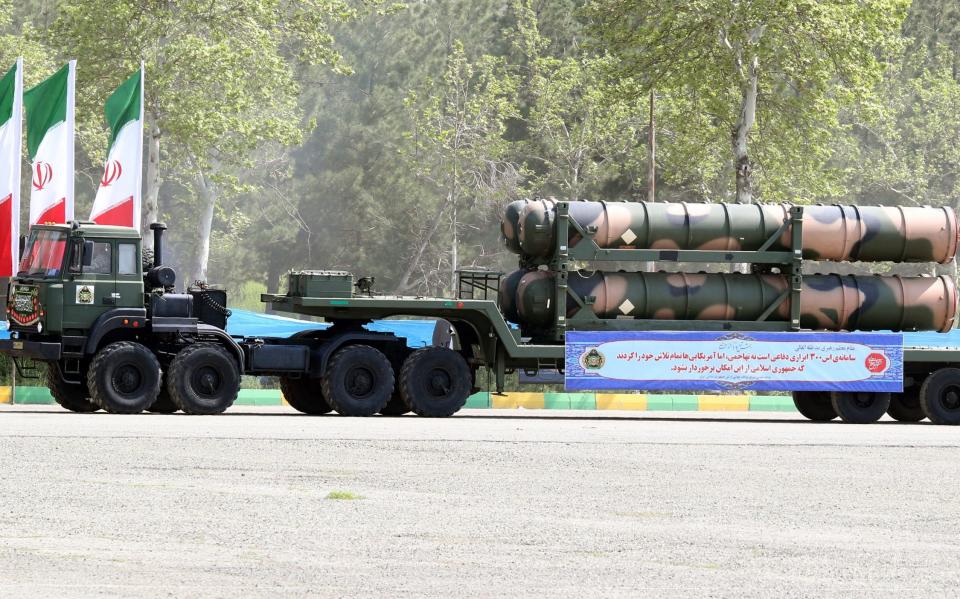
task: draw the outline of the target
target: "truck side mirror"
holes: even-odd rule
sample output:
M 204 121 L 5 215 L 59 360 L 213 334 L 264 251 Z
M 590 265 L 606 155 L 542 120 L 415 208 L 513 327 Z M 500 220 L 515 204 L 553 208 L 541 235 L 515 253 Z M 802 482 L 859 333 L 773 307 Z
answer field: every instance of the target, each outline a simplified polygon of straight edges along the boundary
M 71 241 L 70 248 L 70 256 L 68 266 L 68 272 L 73 273 L 80 273 L 82 269 L 83 240 L 79 239 L 75 239 Z
M 85 267 L 91 266 L 93 258 L 93 254 L 94 244 L 92 241 L 86 241 L 86 239 L 83 243 L 82 264 Z

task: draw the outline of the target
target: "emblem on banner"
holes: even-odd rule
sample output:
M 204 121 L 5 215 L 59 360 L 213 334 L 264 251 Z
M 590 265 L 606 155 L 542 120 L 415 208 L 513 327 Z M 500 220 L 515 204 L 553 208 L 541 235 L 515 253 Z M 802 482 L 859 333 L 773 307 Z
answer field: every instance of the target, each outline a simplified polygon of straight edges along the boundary
M 598 370 L 602 368 L 606 361 L 606 357 L 595 347 L 590 349 L 581 355 L 581 366 L 586 370 Z

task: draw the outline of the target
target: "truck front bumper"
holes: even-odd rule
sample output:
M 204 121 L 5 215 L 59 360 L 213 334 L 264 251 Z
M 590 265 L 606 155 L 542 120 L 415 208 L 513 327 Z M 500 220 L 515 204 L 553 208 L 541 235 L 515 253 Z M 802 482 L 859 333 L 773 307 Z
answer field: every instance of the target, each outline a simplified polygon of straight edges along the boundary
M 37 360 L 50 361 L 60 360 L 61 354 L 61 344 L 58 342 L 42 342 L 12 339 L 0 340 L 0 353 L 12 356 L 18 358 L 28 358 Z

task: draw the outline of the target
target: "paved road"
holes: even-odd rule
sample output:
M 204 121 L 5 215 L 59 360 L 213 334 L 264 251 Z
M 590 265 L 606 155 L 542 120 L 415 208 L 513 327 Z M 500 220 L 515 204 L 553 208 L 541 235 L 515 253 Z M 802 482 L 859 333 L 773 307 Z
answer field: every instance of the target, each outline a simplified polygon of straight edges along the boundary
M 452 419 L 303 417 L 279 408 L 245 408 L 217 417 L 72 415 L 46 407 L 0 407 L 0 596 L 273 596 L 280 595 L 445 597 L 506 595 L 595 596 L 954 596 L 960 585 L 960 428 L 884 423 L 862 426 L 797 422 L 788 415 L 473 411 Z M 328 499 L 335 490 L 363 498 Z

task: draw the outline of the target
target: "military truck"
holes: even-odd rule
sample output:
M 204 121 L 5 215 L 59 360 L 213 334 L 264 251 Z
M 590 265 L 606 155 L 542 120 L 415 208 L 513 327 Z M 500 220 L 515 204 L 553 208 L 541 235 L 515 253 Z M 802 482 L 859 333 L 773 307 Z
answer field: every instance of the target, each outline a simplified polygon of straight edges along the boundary
M 808 259 L 949 261 L 957 251 L 957 218 L 951 209 L 925 209 L 915 214 L 863 207 L 813 211 L 813 237 L 804 234 L 804 206 L 782 208 L 679 205 L 591 206 L 586 202 L 520 202 L 507 207 L 501 228 L 506 246 L 520 255 L 520 270 L 510 275 L 475 269 L 460 270 L 456 298 L 399 297 L 375 293 L 368 279 L 355 280 L 349 272 L 292 271 L 285 294 L 265 294 L 261 299 L 276 311 L 323 318 L 331 327 L 306 331 L 288 339 L 235 338 L 226 333 L 226 292 L 200 285 L 175 293 L 175 272 L 163 264 L 162 224 L 153 225 L 155 254 L 143 257 L 137 231 L 82 223 L 33 227 L 20 271 L 10 286 L 7 311 L 13 338 L 0 343 L 1 352 L 45 362 L 47 382 L 59 404 L 74 411 L 220 413 L 235 401 L 241 373 L 277 376 L 287 402 L 302 413 L 364 416 L 413 412 L 423 416 L 447 417 L 461 409 L 476 385 L 478 369 L 491 369 L 499 393 L 511 371 L 564 370 L 566 331 L 646 331 L 950 330 L 957 313 L 957 289 L 951 277 L 901 277 L 806 275 L 802 265 Z M 904 352 L 903 394 L 796 392 L 793 399 L 801 413 L 812 420 L 875 421 L 888 411 L 897 420 L 960 424 L 960 371 L 957 351 L 935 347 L 907 347 Z M 447 321 L 454 333 L 451 344 L 412 350 L 397 336 L 364 329 L 370 321 L 401 316 Z M 589 262 L 621 263 L 652 261 L 679 269 L 690 263 L 751 264 L 751 273 L 595 272 L 581 270 Z
M 242 374 L 277 376 L 287 402 L 304 413 L 319 414 L 335 410 L 344 415 L 398 414 L 412 410 L 427 416 L 449 416 L 451 408 L 435 405 L 420 398 L 424 388 L 435 394 L 438 387 L 461 406 L 472 389 L 471 373 L 461 354 L 443 346 L 413 350 L 392 333 L 366 331 L 358 321 L 337 322 L 332 328 L 305 331 L 290 339 L 235 338 L 227 333 L 227 293 L 201 284 L 176 293 L 176 272 L 163 262 L 163 223 L 153 223 L 154 251 L 143 253 L 137 230 L 76 221 L 66 225 L 42 225 L 31 228 L 17 276 L 10 283 L 6 310 L 12 338 L 0 341 L 0 351 L 12 356 L 22 376 L 42 376 L 58 404 L 75 412 L 139 413 L 145 410 L 163 413 L 217 414 L 228 408 L 236 399 Z M 309 275 L 303 277 L 307 289 L 316 277 Z M 30 369 L 27 358 L 41 367 Z M 395 391 L 395 373 L 401 383 Z M 321 274 L 320 280 L 338 276 Z

